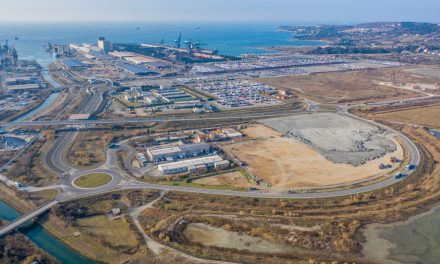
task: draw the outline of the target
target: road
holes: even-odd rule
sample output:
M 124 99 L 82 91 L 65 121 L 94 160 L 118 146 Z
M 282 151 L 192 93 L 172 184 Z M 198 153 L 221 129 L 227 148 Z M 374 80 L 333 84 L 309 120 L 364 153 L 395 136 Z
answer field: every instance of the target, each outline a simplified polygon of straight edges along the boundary
M 391 177 L 383 181 L 364 186 L 330 191 L 292 193 L 275 193 L 258 190 L 246 192 L 226 190 L 197 188 L 154 184 L 139 181 L 128 176 L 118 167 L 115 150 L 108 150 L 106 163 L 94 169 L 82 169 L 76 168 L 64 162 L 66 152 L 76 138 L 77 132 L 65 132 L 60 135 L 48 152 L 46 159 L 47 166 L 60 175 L 60 180 L 55 185 L 43 188 L 25 187 L 20 190 L 30 192 L 40 191 L 50 188 L 60 190 L 54 203 L 69 201 L 84 197 L 120 190 L 151 189 L 216 195 L 261 198 L 309 199 L 337 197 L 353 195 L 372 191 L 390 186 L 402 180 Z M 159 118 L 158 117 L 123 120 L 98 120 L 64 121 L 22 122 L 12 124 L 8 123 L 0 123 L 1 127 L 10 125 L 18 126 L 65 125 L 110 124 L 140 123 L 151 122 L 180 121 L 191 121 L 200 120 L 202 118 L 182 117 Z M 380 124 L 349 114 L 347 107 L 338 106 L 338 111 L 353 118 L 381 127 L 399 136 L 407 147 L 410 159 L 410 164 L 416 165 L 420 164 L 420 154 L 415 144 L 404 135 Z M 73 184 L 74 180 L 82 175 L 91 173 L 106 173 L 112 176 L 112 181 L 104 186 L 92 189 L 79 188 Z M 263 113 L 242 114 L 237 116 L 211 116 L 205 117 L 201 120 L 234 119 L 252 119 L 278 117 L 292 115 L 292 113 L 277 113 L 271 114 Z M 87 98 L 77 111 L 81 113 L 91 113 L 97 109 L 102 102 L 102 95 L 105 90 L 101 89 L 93 94 L 91 98 Z M 46 211 L 48 205 L 32 213 L 33 218 Z M 317 105 L 310 103 L 309 111 L 319 111 Z M 413 171 L 403 170 L 404 174 L 410 175 Z M 15 224 L 6 230 L 14 230 Z M 26 220 L 29 216 L 25 216 L 20 219 Z M 397 101 L 389 101 L 390 104 Z M 17 224 L 23 222 L 19 220 Z
M 285 109 L 283 112 L 271 113 L 270 114 L 262 112 L 263 113 L 240 114 L 236 116 L 230 115 L 207 116 L 193 117 L 156 117 L 134 118 L 125 119 L 87 120 L 72 120 L 50 121 L 41 121 L 17 122 L 13 123 L 5 122 L 0 122 L 0 127 L 26 127 L 49 126 L 75 126 L 98 125 L 118 125 L 125 124 L 146 123 L 155 122 L 157 123 L 175 121 L 211 121 L 229 119 L 236 120 L 270 118 L 274 117 L 289 116 L 295 114 L 295 112 L 290 112 L 286 113 Z M 304 114 L 303 112 L 300 114 Z
M 55 205 L 58 204 L 58 201 L 53 201 L 51 202 L 46 204 L 20 217 L 4 226 L 0 227 L 0 237 L 19 228 L 20 226 L 44 213 L 45 212 Z
M 73 174 L 71 169 L 65 165 L 61 158 L 54 158 L 56 168 L 64 168 L 70 175 L 63 184 L 58 186 L 64 189 L 66 194 L 70 194 L 62 198 L 71 199 L 77 195 L 82 196 L 94 195 L 120 189 L 126 190 L 133 189 L 154 189 L 168 191 L 177 191 L 217 195 L 222 195 L 242 197 L 263 198 L 278 198 L 299 199 L 326 198 L 353 195 L 372 191 L 393 185 L 404 179 L 395 179 L 391 177 L 385 180 L 379 182 L 364 186 L 338 190 L 314 192 L 288 193 L 274 193 L 257 190 L 246 192 L 225 190 L 196 188 L 177 186 L 170 186 L 143 182 L 127 177 L 118 167 L 117 160 L 114 151 L 108 150 L 106 163 L 100 167 L 90 170 L 75 170 Z M 94 189 L 80 189 L 75 187 L 72 183 L 75 178 L 85 174 L 103 171 L 111 175 L 113 179 L 108 185 Z M 404 135 L 385 126 L 345 113 L 352 118 L 383 128 L 400 137 L 408 149 L 410 158 L 409 163 L 415 165 L 420 164 L 420 154 L 415 144 Z M 71 141 L 67 140 L 60 140 L 59 143 L 54 145 L 55 151 L 52 153 L 63 156 L 59 151 L 68 147 Z M 413 172 L 406 169 L 401 172 L 409 176 Z

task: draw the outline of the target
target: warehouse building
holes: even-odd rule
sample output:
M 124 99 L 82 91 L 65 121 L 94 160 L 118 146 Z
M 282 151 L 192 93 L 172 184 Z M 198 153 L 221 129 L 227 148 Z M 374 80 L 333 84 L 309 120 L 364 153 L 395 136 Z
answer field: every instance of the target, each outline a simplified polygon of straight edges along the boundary
M 78 60 L 74 59 L 65 59 L 60 61 L 62 65 L 66 68 L 75 70 L 76 69 L 83 69 L 88 67 L 88 65 Z
M 179 146 L 165 147 L 156 147 L 147 149 L 147 155 L 150 160 L 154 162 L 164 161 L 165 160 L 172 161 L 178 159 L 182 159 L 196 156 L 205 155 L 210 153 L 210 145 L 206 143 L 196 143 L 194 144 L 188 144 Z
M 219 170 L 227 168 L 230 166 L 230 162 L 221 158 L 220 156 L 216 155 L 217 156 L 212 156 L 192 159 L 158 165 L 158 169 L 163 175 L 168 174 L 191 173 L 201 173 L 211 169 L 217 169 Z
M 142 66 L 134 65 L 126 63 L 118 63 L 117 66 L 119 68 L 134 75 L 154 75 L 158 73 L 151 70 L 147 68 Z
M 179 90 L 177 90 L 173 88 L 161 88 L 160 90 L 154 91 L 155 96 L 166 102 L 172 102 L 183 101 L 194 100 L 194 98 L 190 95 L 186 93 Z

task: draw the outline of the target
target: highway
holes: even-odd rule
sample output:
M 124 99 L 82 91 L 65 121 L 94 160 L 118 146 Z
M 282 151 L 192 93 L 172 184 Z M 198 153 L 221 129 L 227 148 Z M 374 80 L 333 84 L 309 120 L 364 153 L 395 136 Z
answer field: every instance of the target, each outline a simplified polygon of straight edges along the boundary
M 71 194 L 63 198 L 73 199 L 71 198 L 77 196 L 93 195 L 121 189 L 154 189 L 168 191 L 177 191 L 208 194 L 260 198 L 279 198 L 300 199 L 323 198 L 345 196 L 363 193 L 372 191 L 390 186 L 402 180 L 391 177 L 385 180 L 369 185 L 334 191 L 327 191 L 323 190 L 318 192 L 309 191 L 294 193 L 273 193 L 261 191 L 251 191 L 247 192 L 211 189 L 196 188 L 176 186 L 170 186 L 143 182 L 127 177 L 118 167 L 114 151 L 108 149 L 107 158 L 107 162 L 99 168 L 88 170 L 75 170 L 68 166 L 59 157 L 63 156 L 62 151 L 68 148 L 71 142 L 71 138 L 64 138 L 54 145 L 55 150 L 51 154 L 59 156 L 52 159 L 55 167 L 68 173 L 69 175 L 62 184 L 58 186 L 63 188 L 65 192 Z M 74 186 L 73 183 L 74 179 L 82 175 L 95 172 L 104 172 L 110 174 L 113 178 L 112 182 L 105 186 L 94 189 L 81 189 Z M 409 163 L 415 165 L 420 164 L 420 154 L 415 144 L 404 135 L 385 126 L 345 113 L 351 117 L 385 129 L 401 138 L 408 150 L 410 159 Z M 401 172 L 409 176 L 413 171 L 405 169 Z M 130 148 L 129 146 L 123 145 L 124 148 Z
M 116 152 L 112 150 L 107 150 L 107 161 L 99 167 L 90 169 L 80 169 L 64 162 L 67 151 L 76 138 L 77 132 L 66 132 L 60 134 L 45 158 L 48 167 L 59 175 L 60 179 L 55 185 L 43 188 L 29 187 L 21 188 L 21 191 L 30 192 L 45 190 L 50 188 L 60 190 L 55 201 L 40 208 L 20 218 L 16 221 L 4 227 L 0 235 L 16 229 L 21 224 L 43 213 L 59 202 L 71 201 L 79 198 L 121 190 L 148 189 L 217 195 L 242 197 L 263 198 L 308 199 L 327 198 L 353 195 L 372 191 L 390 186 L 404 179 L 395 179 L 391 177 L 385 180 L 368 185 L 346 189 L 328 191 L 322 190 L 318 192 L 310 191 L 275 193 L 258 190 L 254 191 L 237 191 L 164 185 L 141 182 L 126 175 L 118 166 Z M 154 122 L 177 121 L 213 120 L 222 119 L 253 119 L 286 116 L 292 115 L 294 113 L 275 113 L 271 114 L 263 113 L 253 114 L 234 116 L 213 116 L 201 118 L 183 117 L 157 118 L 142 118 L 122 120 L 106 120 L 54 121 L 5 123 L 0 123 L 1 126 L 9 126 L 76 125 L 99 124 L 120 124 Z M 342 108 L 342 113 L 356 119 L 385 129 L 401 138 L 409 152 L 410 164 L 417 166 L 420 162 L 420 154 L 418 149 L 412 141 L 400 133 L 380 124 L 349 114 L 347 107 L 338 107 L 339 112 Z M 106 173 L 112 176 L 112 181 L 104 186 L 92 189 L 80 188 L 74 185 L 74 180 L 82 175 L 91 173 Z M 90 113 L 96 110 L 102 102 L 103 89 L 93 94 L 92 98 L 86 98 L 77 112 L 81 113 Z M 405 170 L 401 172 L 409 176 L 413 171 Z M 314 104 L 310 111 L 318 111 L 318 107 Z M 123 148 L 131 148 L 127 144 Z
M 26 127 L 49 126 L 75 126 L 98 125 L 120 125 L 124 124 L 147 123 L 153 122 L 157 123 L 175 121 L 208 121 L 230 119 L 234 120 L 249 119 L 256 119 L 278 117 L 285 116 L 289 116 L 295 114 L 294 112 L 284 113 L 272 113 L 268 114 L 263 112 L 264 113 L 241 114 L 237 116 L 226 115 L 212 116 L 188 117 L 156 117 L 136 118 L 122 119 L 90 120 L 72 120 L 50 121 L 29 121 L 17 122 L 13 123 L 7 122 L 0 122 L 0 127 Z

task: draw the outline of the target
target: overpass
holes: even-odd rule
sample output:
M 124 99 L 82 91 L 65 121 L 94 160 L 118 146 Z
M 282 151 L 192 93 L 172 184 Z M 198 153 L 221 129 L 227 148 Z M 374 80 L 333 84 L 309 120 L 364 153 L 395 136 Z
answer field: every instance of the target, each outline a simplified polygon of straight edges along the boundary
M 0 227 L 0 237 L 5 235 L 17 229 L 22 225 L 31 220 L 41 215 L 47 211 L 52 207 L 58 203 L 57 201 L 52 201 L 26 214 L 21 216 L 13 221 L 4 226 Z

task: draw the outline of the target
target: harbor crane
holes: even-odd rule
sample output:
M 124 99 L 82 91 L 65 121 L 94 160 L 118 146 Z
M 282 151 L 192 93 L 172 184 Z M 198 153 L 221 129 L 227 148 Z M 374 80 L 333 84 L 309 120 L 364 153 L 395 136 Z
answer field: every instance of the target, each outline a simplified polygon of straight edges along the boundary
M 174 40 L 174 41 L 176 48 L 179 48 L 180 50 L 181 46 L 181 41 L 182 35 L 180 32 L 178 39 Z

